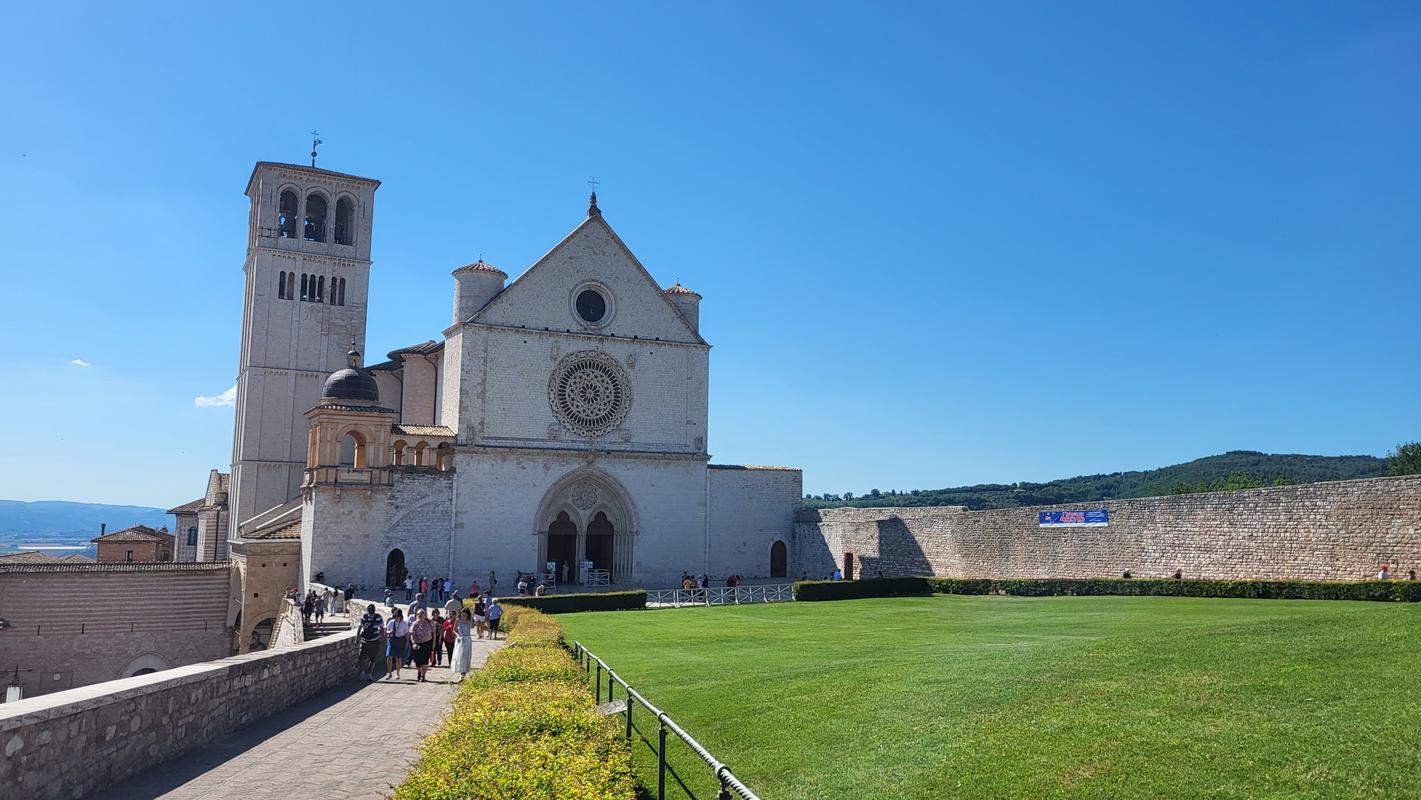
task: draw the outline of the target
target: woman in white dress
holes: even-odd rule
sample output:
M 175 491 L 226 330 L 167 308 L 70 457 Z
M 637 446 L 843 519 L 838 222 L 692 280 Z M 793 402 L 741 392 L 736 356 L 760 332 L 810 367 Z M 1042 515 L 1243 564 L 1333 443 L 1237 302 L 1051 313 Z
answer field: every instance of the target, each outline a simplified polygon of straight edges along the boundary
M 456 635 L 456 641 L 450 663 L 450 671 L 457 676 L 454 680 L 461 681 L 471 669 L 472 647 L 472 616 L 469 608 L 460 609 L 455 627 Z

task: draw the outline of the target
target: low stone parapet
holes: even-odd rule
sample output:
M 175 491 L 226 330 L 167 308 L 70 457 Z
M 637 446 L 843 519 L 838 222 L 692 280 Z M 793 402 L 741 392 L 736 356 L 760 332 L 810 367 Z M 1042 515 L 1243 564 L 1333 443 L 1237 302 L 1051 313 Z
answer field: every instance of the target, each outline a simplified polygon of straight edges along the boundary
M 79 798 L 203 745 L 354 677 L 357 669 L 357 649 L 353 630 L 277 650 L 257 652 L 0 704 L 0 797 L 40 800 Z

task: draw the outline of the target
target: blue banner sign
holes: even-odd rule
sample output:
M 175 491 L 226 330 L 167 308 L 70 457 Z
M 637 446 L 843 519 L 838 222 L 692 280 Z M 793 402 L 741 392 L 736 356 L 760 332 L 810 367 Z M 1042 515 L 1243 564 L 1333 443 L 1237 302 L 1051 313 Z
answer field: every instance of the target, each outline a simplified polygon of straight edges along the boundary
M 1038 527 L 1103 527 L 1108 526 L 1108 510 L 1098 510 L 1048 511 L 1038 512 Z

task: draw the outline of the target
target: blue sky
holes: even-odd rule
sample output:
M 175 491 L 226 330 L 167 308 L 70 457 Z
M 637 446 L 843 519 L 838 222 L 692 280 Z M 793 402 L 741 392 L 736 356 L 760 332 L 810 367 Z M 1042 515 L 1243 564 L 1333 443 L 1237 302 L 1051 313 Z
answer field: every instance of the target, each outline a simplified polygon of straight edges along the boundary
M 391 14 L 385 4 L 66 4 L 14 4 L 0 27 L 0 354 L 6 369 L 0 400 L 0 498 L 175 504 L 200 494 L 207 469 L 230 462 L 232 408 L 194 404 L 233 385 L 237 363 L 248 175 L 255 160 L 301 161 L 319 128 L 323 167 L 379 178 L 368 342 L 373 354 L 438 336 L 449 315 L 453 268 L 480 255 L 516 275 L 581 220 L 589 175 L 596 175 L 605 216 L 663 284 L 678 279 L 705 295 L 701 325 L 712 350 L 711 451 L 718 462 L 797 464 L 811 493 L 921 488 L 1154 467 L 1231 449 L 1373 455 L 1421 435 L 1417 308 L 1421 292 L 1421 7 L 1413 3 L 982 3 L 978 4 L 668 3 L 419 4 Z

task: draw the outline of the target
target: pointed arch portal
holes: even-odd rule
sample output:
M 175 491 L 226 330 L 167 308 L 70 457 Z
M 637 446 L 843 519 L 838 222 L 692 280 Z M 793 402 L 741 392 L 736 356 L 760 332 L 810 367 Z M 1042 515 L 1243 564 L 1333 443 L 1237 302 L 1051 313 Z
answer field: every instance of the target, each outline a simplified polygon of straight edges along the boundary
M 628 494 L 618 481 L 596 468 L 583 468 L 569 473 L 549 488 L 540 504 L 535 521 L 535 532 L 539 540 L 539 565 L 554 561 L 559 582 L 563 582 L 563 566 L 568 565 L 567 582 L 582 581 L 580 562 L 591 561 L 593 569 L 607 569 L 613 583 L 633 580 L 633 552 L 637 529 L 636 512 Z

